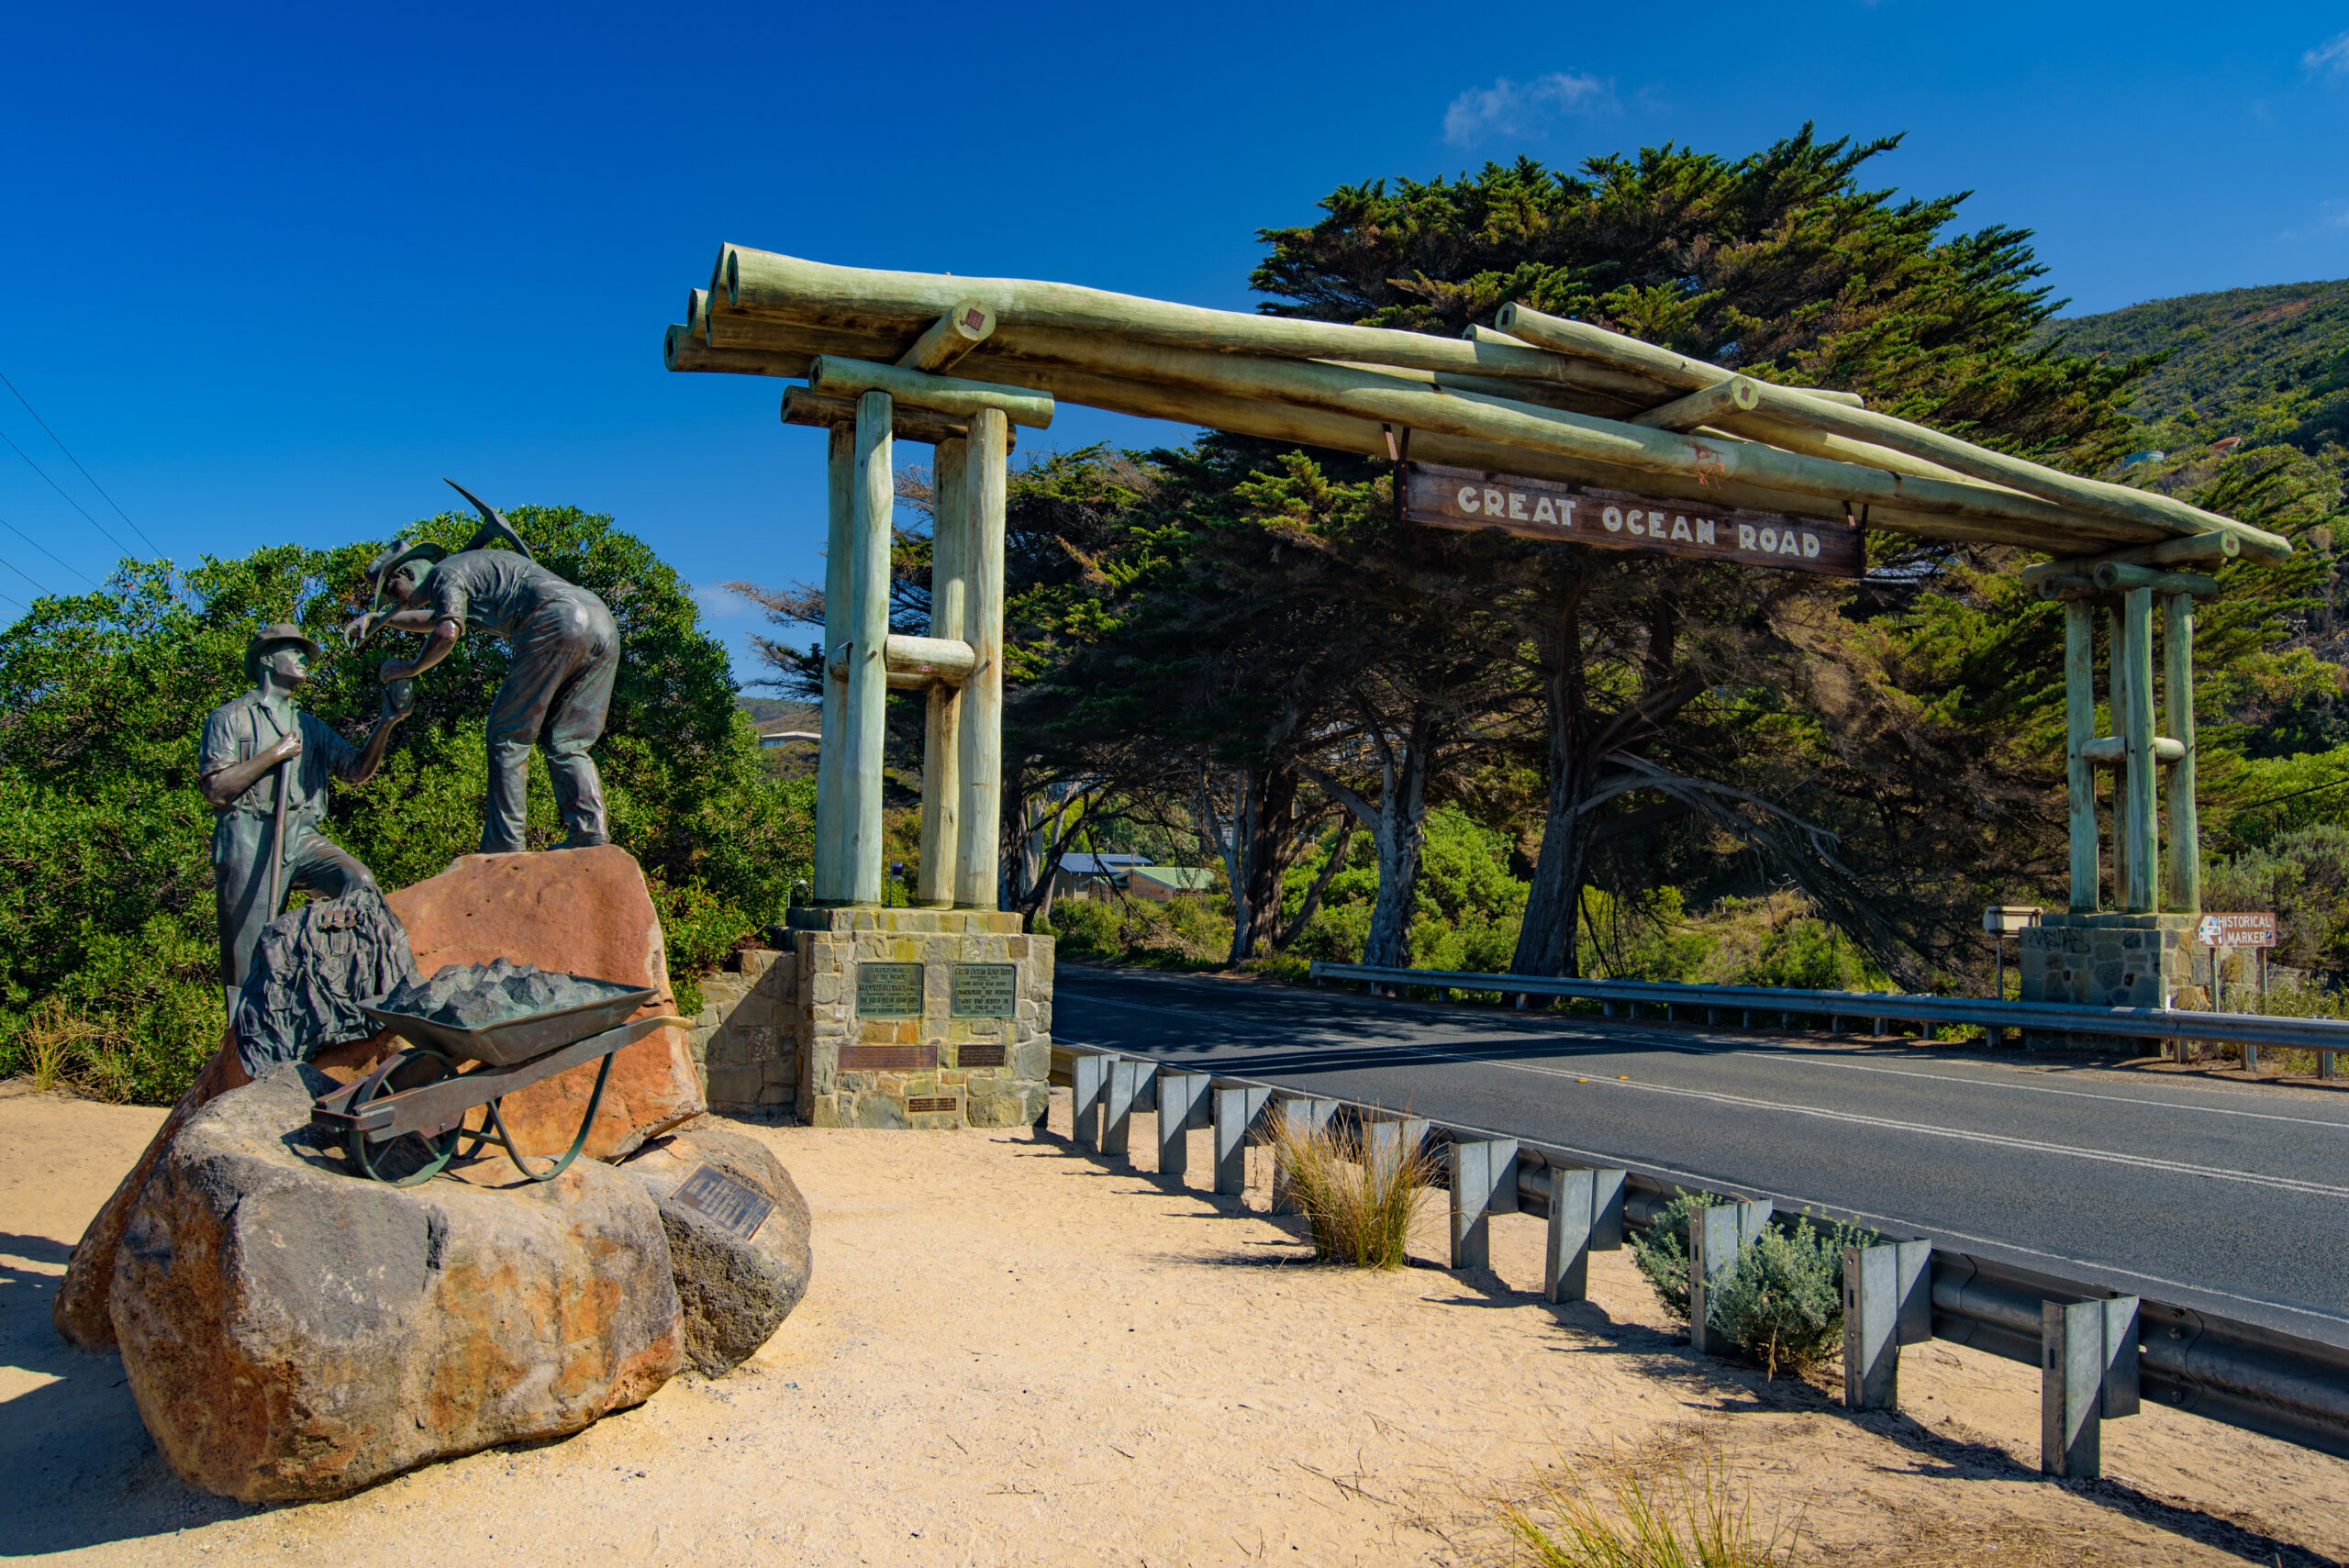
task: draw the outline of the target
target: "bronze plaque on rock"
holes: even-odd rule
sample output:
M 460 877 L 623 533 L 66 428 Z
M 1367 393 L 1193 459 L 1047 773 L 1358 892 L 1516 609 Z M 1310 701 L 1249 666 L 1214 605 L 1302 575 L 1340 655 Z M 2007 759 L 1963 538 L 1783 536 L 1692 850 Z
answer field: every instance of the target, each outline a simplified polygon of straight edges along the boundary
M 926 1071 L 938 1067 L 938 1052 L 935 1044 L 848 1044 L 839 1049 L 838 1066 L 842 1071 Z
M 963 1018 L 1009 1018 L 1016 1016 L 1017 995 L 1017 965 L 1009 962 L 966 962 L 953 964 L 952 977 L 951 1017 Z
M 696 1169 L 672 1195 L 674 1203 L 696 1212 L 746 1242 L 751 1240 L 774 1207 L 764 1195 L 704 1162 Z
M 992 1043 L 968 1043 L 959 1046 L 957 1052 L 958 1066 L 963 1068 L 1000 1068 L 1006 1064 L 1006 1048 L 1001 1042 Z
M 951 1113 L 957 1111 L 959 1107 L 958 1098 L 952 1096 L 912 1096 L 906 1101 L 906 1108 L 909 1114 Z
M 856 994 L 858 1016 L 865 1018 L 918 1018 L 923 1015 L 924 966 L 918 962 L 864 962 L 858 965 Z

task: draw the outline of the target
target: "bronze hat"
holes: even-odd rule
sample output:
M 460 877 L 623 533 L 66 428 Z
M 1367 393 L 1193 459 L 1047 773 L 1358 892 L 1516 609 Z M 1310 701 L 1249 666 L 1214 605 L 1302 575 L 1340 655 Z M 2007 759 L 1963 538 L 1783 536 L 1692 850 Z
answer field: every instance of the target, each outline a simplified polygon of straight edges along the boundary
M 261 659 L 267 651 L 276 646 L 290 645 L 299 647 L 313 660 L 320 656 L 320 648 L 294 623 L 265 623 L 257 627 L 249 640 L 243 660 L 249 679 L 260 680 Z
M 370 562 L 364 574 L 375 588 L 371 610 L 381 606 L 384 601 L 384 588 L 390 575 L 405 563 L 419 560 L 437 564 L 450 553 L 445 547 L 428 541 L 412 543 L 397 539 Z

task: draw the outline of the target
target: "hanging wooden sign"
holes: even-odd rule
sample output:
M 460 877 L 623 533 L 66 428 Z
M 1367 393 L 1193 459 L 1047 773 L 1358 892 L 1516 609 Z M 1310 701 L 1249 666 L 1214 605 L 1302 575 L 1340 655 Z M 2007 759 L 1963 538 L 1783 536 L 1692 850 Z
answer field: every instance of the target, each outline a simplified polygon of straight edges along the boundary
M 1461 529 L 1496 529 L 1524 537 L 1620 550 L 1644 550 L 1677 556 L 1849 577 L 1861 576 L 1865 569 L 1861 529 L 1847 521 L 1804 517 L 1642 496 L 1561 482 L 1431 464 L 1406 464 L 1403 508 L 1406 518 L 1423 525 Z

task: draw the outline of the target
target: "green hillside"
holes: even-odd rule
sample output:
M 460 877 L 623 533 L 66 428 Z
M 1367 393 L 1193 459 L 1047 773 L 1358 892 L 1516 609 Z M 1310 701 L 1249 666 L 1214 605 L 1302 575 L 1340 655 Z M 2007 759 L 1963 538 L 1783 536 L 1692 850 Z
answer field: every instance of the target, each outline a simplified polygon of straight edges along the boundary
M 2147 445 L 2168 450 L 2172 459 L 2229 437 L 2241 437 L 2245 447 L 2285 445 L 2337 462 L 2349 445 L 2349 279 L 2246 288 L 2146 302 L 2108 313 L 2050 323 L 2066 351 L 2122 361 L 2157 353 L 2168 356 L 2139 383 L 2132 409 L 2147 427 Z

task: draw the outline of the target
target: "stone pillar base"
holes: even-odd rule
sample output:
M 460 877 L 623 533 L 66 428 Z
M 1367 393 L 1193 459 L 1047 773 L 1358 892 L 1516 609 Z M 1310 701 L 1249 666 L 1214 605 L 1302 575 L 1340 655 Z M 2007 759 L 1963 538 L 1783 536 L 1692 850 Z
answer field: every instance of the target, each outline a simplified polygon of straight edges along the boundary
M 792 909 L 788 921 L 796 958 L 797 1042 L 796 1112 L 806 1126 L 897 1129 L 1024 1126 L 1042 1118 L 1048 1101 L 1053 940 L 1025 934 L 1020 915 L 998 911 L 844 906 Z
M 2048 913 L 2038 926 L 2020 932 L 2021 1000 L 2096 1006 L 2207 1008 L 2210 956 L 2198 939 L 2199 914 Z M 2129 1037 L 2026 1030 L 2025 1047 L 2143 1051 L 2147 1042 Z

